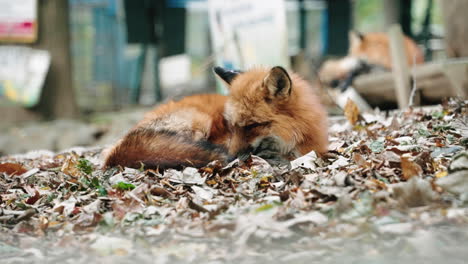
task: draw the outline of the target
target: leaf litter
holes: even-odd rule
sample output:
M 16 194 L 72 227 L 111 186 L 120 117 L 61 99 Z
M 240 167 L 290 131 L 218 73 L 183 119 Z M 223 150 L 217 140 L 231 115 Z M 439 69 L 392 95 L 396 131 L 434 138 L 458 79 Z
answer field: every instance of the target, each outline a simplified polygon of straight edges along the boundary
M 402 112 L 384 113 L 380 112 L 360 114 L 350 101 L 347 120 L 331 123 L 329 152 L 321 156 L 311 153 L 292 162 L 290 167 L 272 166 L 259 157 L 252 156 L 243 163 L 237 160 L 225 166 L 216 160 L 201 169 L 167 170 L 162 173 L 152 170 L 121 168 L 102 170 L 99 147 L 55 154 L 47 151 L 0 157 L 0 256 L 3 263 L 64 262 L 85 263 L 89 262 L 150 263 L 256 263 L 261 262 L 290 263 L 393 262 L 397 259 L 404 261 L 439 261 L 461 263 L 468 256 L 464 247 L 468 238 L 468 201 L 467 102 L 451 100 L 434 110 L 410 109 Z

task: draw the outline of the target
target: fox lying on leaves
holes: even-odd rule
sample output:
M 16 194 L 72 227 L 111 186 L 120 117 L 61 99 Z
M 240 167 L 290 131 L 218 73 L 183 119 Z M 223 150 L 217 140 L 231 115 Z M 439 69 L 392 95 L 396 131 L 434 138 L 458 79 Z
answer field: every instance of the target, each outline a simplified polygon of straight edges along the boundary
M 303 80 L 295 74 L 289 75 L 285 69 L 278 66 L 270 69 L 258 68 L 244 72 L 230 71 L 217 67 L 213 71 L 229 86 L 230 96 L 212 94 L 190 96 L 176 102 L 172 101 L 154 109 L 110 150 L 105 160 L 104 167 L 121 166 L 139 168 L 144 164 L 144 168 L 180 168 L 188 166 L 201 167 L 214 160 L 228 161 L 247 154 L 255 154 L 267 159 L 278 157 L 290 160 L 314 150 L 319 153 L 326 152 L 328 143 L 327 138 L 327 115 L 311 87 Z

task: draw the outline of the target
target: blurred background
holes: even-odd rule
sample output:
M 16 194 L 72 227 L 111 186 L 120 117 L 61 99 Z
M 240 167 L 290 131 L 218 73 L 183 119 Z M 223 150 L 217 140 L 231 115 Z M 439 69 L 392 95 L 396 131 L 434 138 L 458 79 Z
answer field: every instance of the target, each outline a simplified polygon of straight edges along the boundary
M 349 31 L 355 30 L 365 34 L 369 32 L 388 32 L 391 25 L 398 24 L 405 35 L 413 40 L 422 51 L 426 63 L 435 63 L 430 74 L 419 84 L 439 82 L 442 87 L 446 83 L 466 90 L 466 61 L 462 58 L 468 55 L 468 19 L 466 15 L 468 0 L 439 1 L 435 0 L 282 0 L 269 1 L 177 0 L 28 0 L 19 1 L 0 0 L 0 100 L 1 122 L 0 152 L 6 154 L 41 148 L 56 150 L 76 145 L 88 145 L 111 142 L 120 132 L 108 132 L 113 130 L 124 131 L 140 117 L 143 111 L 160 102 L 185 95 L 204 92 L 226 92 L 216 81 L 210 69 L 215 65 L 233 68 L 247 68 L 253 65 L 270 65 L 281 64 L 299 73 L 319 88 L 326 104 L 332 107 L 325 83 L 318 82 L 318 73 L 324 61 L 349 57 Z M 361 95 L 374 107 L 389 108 L 397 107 L 393 86 L 389 89 L 391 95 L 384 98 L 378 84 L 366 84 Z M 438 103 L 454 89 L 438 87 L 438 93 L 429 92 L 421 102 Z M 453 64 L 464 65 L 452 70 L 458 74 L 453 78 L 442 69 Z M 66 140 L 68 134 L 78 134 L 83 138 Z M 41 139 L 46 133 L 53 139 Z

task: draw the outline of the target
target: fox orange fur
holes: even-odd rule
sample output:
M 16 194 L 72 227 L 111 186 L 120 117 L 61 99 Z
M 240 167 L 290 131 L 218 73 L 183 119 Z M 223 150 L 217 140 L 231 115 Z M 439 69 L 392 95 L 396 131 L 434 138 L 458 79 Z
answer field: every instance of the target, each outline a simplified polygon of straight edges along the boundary
M 341 59 L 333 60 L 328 60 L 324 62 L 319 72 L 320 79 L 326 83 L 330 83 L 334 80 L 343 80 L 354 70 L 360 67 L 363 63 L 379 70 L 383 69 L 388 70 L 392 70 L 392 64 L 390 52 L 390 43 L 388 34 L 384 33 L 368 33 L 364 34 L 354 31 L 349 31 L 349 50 L 347 56 Z M 407 57 L 407 61 L 410 66 L 423 63 L 424 59 L 423 53 L 421 50 L 413 40 L 405 36 L 404 39 L 404 45 Z
M 213 160 L 227 161 L 241 155 L 253 153 L 268 158 L 275 155 L 289 160 L 314 150 L 320 153 L 326 152 L 328 143 L 327 136 L 327 115 L 311 87 L 303 80 L 295 74 L 290 75 L 281 67 L 251 69 L 246 72 L 229 71 L 216 67 L 215 72 L 230 88 L 230 96 L 214 95 L 196 95 L 187 97 L 179 101 L 166 103 L 146 114 L 145 118 L 111 149 L 105 160 L 104 167 L 121 166 L 140 168 L 143 164 L 147 168 L 180 168 L 186 166 L 201 167 Z
M 388 69 L 392 69 L 392 65 L 390 51 L 390 43 L 388 34 L 384 33 L 371 33 L 363 34 L 352 31 L 349 34 L 350 44 L 348 56 L 363 59 L 372 64 L 384 66 Z M 420 64 L 424 62 L 423 54 L 421 50 L 414 41 L 406 36 L 404 36 L 404 46 L 407 57 L 408 65 Z
M 171 101 L 156 108 L 150 112 L 111 149 L 107 155 L 104 166 L 108 167 L 119 166 L 139 168 L 143 165 L 147 168 L 180 168 L 188 166 L 201 167 L 213 160 L 228 160 L 226 147 L 230 135 L 223 117 L 224 103 L 228 100 L 226 96 L 212 94 L 210 95 L 196 95 L 187 97 L 177 102 Z
M 289 75 L 282 67 L 275 67 L 271 69 L 254 69 L 242 74 L 230 84 L 230 94 L 225 107 L 224 115 L 232 131 L 232 137 L 228 146 L 230 155 L 234 155 L 249 148 L 254 150 L 259 147 L 269 149 L 273 147 L 282 155 L 290 159 L 303 155 L 313 150 L 321 153 L 326 152 L 328 143 L 327 124 L 327 117 L 326 112 L 312 89 L 305 81 L 295 74 Z M 267 143 L 274 146 L 262 146 L 265 139 Z

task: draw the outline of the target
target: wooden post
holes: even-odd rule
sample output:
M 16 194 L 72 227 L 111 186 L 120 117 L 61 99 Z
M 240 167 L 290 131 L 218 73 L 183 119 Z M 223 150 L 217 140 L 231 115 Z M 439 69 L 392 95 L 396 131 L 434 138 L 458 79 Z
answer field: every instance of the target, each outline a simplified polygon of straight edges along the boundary
M 398 105 L 401 110 L 409 106 L 410 84 L 410 76 L 409 67 L 407 62 L 403 36 L 400 26 L 397 24 L 390 27 L 389 33 L 390 41 L 390 47 L 392 62 L 392 70 L 396 89 L 396 93 Z
M 68 1 L 60 0 L 40 0 L 38 3 L 38 9 L 39 29 L 38 42 L 31 46 L 34 48 L 48 50 L 51 55 L 51 65 L 45 81 L 39 105 L 37 106 L 37 110 L 47 118 L 72 118 L 77 117 L 78 113 L 77 105 L 75 99 L 72 79 L 71 66 L 69 23 L 69 6 Z
M 384 12 L 383 13 L 384 19 L 384 23 L 386 28 L 391 26 L 400 22 L 400 1 L 392 0 L 384 0 L 383 3 Z

